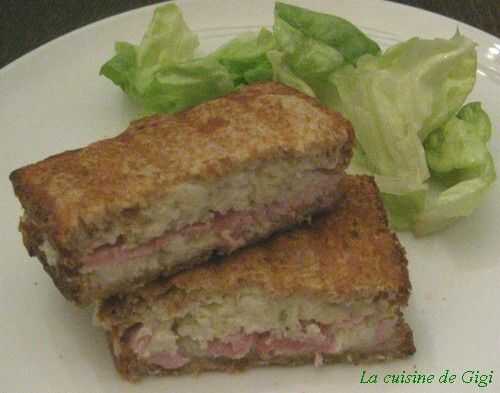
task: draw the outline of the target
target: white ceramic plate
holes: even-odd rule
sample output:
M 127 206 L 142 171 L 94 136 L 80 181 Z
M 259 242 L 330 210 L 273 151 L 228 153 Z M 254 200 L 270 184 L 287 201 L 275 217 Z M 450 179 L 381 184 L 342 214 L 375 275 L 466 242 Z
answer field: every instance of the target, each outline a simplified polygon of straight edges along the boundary
M 408 360 L 362 367 L 345 365 L 315 369 L 311 367 L 259 369 L 232 376 L 216 373 L 192 377 L 150 379 L 134 386 L 121 381 L 115 371 L 102 332 L 91 325 L 91 311 L 78 309 L 63 299 L 37 261 L 28 257 L 17 229 L 21 209 L 6 178 L 13 169 L 67 149 L 75 148 L 119 133 L 134 115 L 134 110 L 120 90 L 98 74 L 99 66 L 113 54 L 113 42 L 120 40 L 139 42 L 153 11 L 151 6 L 101 21 L 53 41 L 0 70 L 0 115 L 1 123 L 0 162 L 1 261 L 0 285 L 0 392 L 73 393 L 124 392 L 259 392 L 343 392 L 471 392 L 479 390 L 474 384 L 462 384 L 460 377 L 465 370 L 493 371 L 493 384 L 486 391 L 500 391 L 500 363 L 499 348 L 500 316 L 498 302 L 500 295 L 500 190 L 497 182 L 479 210 L 450 229 L 433 237 L 417 240 L 405 233 L 400 236 L 408 252 L 413 291 L 406 317 L 414 330 L 417 354 Z M 500 132 L 500 39 L 455 21 L 434 14 L 388 2 L 351 0 L 311 0 L 298 3 L 309 8 L 334 13 L 351 20 L 384 46 L 415 36 L 430 37 L 450 37 L 458 28 L 478 43 L 479 65 L 477 84 L 470 99 L 481 99 Z M 272 2 L 263 0 L 248 2 L 224 0 L 188 1 L 180 3 L 188 23 L 199 34 L 203 49 L 212 49 L 240 32 L 272 24 Z M 440 375 L 446 368 L 458 375 L 458 383 L 443 385 L 436 382 L 426 386 L 373 384 L 360 384 L 361 368 L 381 377 L 387 374 L 418 371 Z M 500 138 L 494 134 L 492 148 L 496 161 L 500 162 Z

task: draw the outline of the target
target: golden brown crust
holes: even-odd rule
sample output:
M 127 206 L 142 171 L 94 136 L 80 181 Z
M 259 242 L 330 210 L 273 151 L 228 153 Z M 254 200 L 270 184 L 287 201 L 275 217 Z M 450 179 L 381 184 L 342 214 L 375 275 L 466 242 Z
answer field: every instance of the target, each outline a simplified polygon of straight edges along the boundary
M 74 265 L 74 261 L 70 258 L 64 255 L 60 255 L 60 262 L 56 265 L 50 265 L 45 254 L 39 247 L 44 242 L 43 234 L 32 220 L 22 220 L 18 228 L 22 234 L 23 242 L 30 256 L 37 257 L 44 269 L 51 278 L 56 286 L 66 298 L 80 304 L 88 304 L 91 300 L 86 298 L 85 289 L 88 283 L 83 276 L 79 274 L 79 267 Z
M 196 374 L 209 371 L 238 372 L 254 367 L 278 365 L 287 366 L 295 366 L 314 363 L 314 354 L 293 357 L 277 356 L 267 361 L 263 361 L 253 354 L 241 359 L 235 360 L 220 358 L 202 358 L 194 359 L 181 369 L 173 370 L 167 370 L 155 365 L 149 364 L 141 360 L 129 349 L 117 356 L 114 354 L 112 342 L 114 337 L 112 333 L 107 335 L 109 346 L 114 359 L 115 367 L 123 378 L 131 382 L 136 382 L 145 376 L 160 376 L 190 374 Z M 415 353 L 415 349 L 412 331 L 407 324 L 400 320 L 390 343 L 386 343 L 383 348 L 361 351 L 350 351 L 345 353 L 333 355 L 323 354 L 324 364 L 347 363 L 357 364 L 404 358 Z
M 293 231 L 277 234 L 270 239 L 226 257 L 219 263 L 213 262 L 179 274 L 169 279 L 163 279 L 145 287 L 130 295 L 109 300 L 102 305 L 101 316 L 104 320 L 110 317 L 116 323 L 116 318 L 132 319 L 160 299 L 164 304 L 167 312 L 173 313 L 195 301 L 196 297 L 210 292 L 231 294 L 243 287 L 260 288 L 270 296 L 287 297 L 294 294 L 321 298 L 327 301 L 342 303 L 362 299 L 386 298 L 395 304 L 406 305 L 411 287 L 404 250 L 395 235 L 388 227 L 386 215 L 376 186 L 372 178 L 364 176 L 346 176 L 341 186 L 344 192 L 343 198 L 332 211 Z
M 83 233 L 89 234 L 107 227 L 125 212 L 143 208 L 166 196 L 174 186 L 188 181 L 199 180 L 209 181 L 267 160 L 292 159 L 314 155 L 333 154 L 344 145 L 344 166 L 348 160 L 354 138 L 351 124 L 337 113 L 325 109 L 317 101 L 291 88 L 275 83 L 264 83 L 250 86 L 228 96 L 208 102 L 176 115 L 157 115 L 133 122 L 127 130 L 116 137 L 100 141 L 81 149 L 65 152 L 12 172 L 10 178 L 27 215 L 39 232 L 30 236 L 39 237 L 42 232 L 60 252 L 69 253 L 77 248 Z

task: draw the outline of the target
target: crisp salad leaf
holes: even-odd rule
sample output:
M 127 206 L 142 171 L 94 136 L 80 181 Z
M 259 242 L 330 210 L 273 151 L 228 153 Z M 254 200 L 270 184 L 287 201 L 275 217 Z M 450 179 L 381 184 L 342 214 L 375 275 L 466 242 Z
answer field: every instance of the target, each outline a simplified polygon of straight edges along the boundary
M 429 127 L 436 128 L 443 124 L 452 114 L 456 113 L 473 87 L 475 78 L 476 56 L 473 42 L 458 34 L 449 40 L 442 39 L 428 40 L 415 38 L 390 48 L 382 55 L 377 57 L 369 55 L 363 57 L 357 62 L 357 67 L 347 66 L 335 73 L 334 80 L 339 94 L 342 111 L 352 122 L 356 131 L 357 140 L 367 159 L 375 169 L 374 174 L 385 177 L 383 183 L 378 183 L 383 192 L 398 194 L 416 191 L 430 177 L 423 144 L 423 139 Z
M 380 51 L 378 45 L 348 21 L 338 17 L 326 14 L 315 12 L 299 7 L 277 2 L 274 11 L 275 17 L 273 30 L 278 49 L 282 52 L 281 63 L 287 67 L 288 80 L 294 81 L 292 87 L 303 86 L 300 90 L 308 94 L 308 90 L 313 90 L 315 94 L 324 104 L 329 105 L 337 99 L 337 93 L 333 81 L 330 76 L 343 65 L 354 63 L 361 55 L 370 54 L 377 55 Z M 304 83 L 296 81 L 300 78 Z M 281 79 L 283 83 L 288 84 Z M 303 84 L 307 84 L 308 88 Z
M 425 142 L 425 147 L 427 159 L 430 169 L 437 175 L 442 177 L 454 173 L 460 177 L 463 172 L 469 170 L 478 168 L 484 165 L 488 152 L 487 143 L 491 136 L 491 123 L 488 116 L 482 109 L 480 102 L 474 102 L 468 104 L 461 109 L 457 115 L 450 120 L 441 128 L 431 133 Z
M 135 96 L 138 94 L 135 87 L 135 83 L 137 70 L 137 47 L 126 42 L 115 42 L 115 55 L 101 67 L 100 74 L 105 76 L 111 80 L 117 85 L 123 89 L 125 93 L 131 96 Z
M 142 92 L 141 101 L 145 109 L 154 113 L 159 112 L 175 113 L 184 109 L 201 103 L 232 91 L 234 87 L 231 77 L 226 68 L 212 58 L 202 58 L 183 63 L 163 67 L 156 71 L 151 80 Z
M 416 219 L 415 232 L 419 235 L 424 235 L 441 229 L 453 222 L 458 218 L 469 215 L 480 203 L 484 194 L 496 178 L 496 173 L 493 161 L 487 145 L 491 135 L 491 123 L 487 114 L 482 108 L 480 103 L 474 102 L 464 106 L 455 117 L 451 119 L 442 127 L 431 133 L 425 142 L 426 152 L 429 166 L 433 175 L 431 186 L 435 189 L 427 198 L 426 207 Z
M 328 76 L 345 63 L 344 57 L 338 50 L 312 38 L 308 37 L 301 31 L 293 27 L 282 19 L 277 16 L 274 23 L 273 29 L 276 41 L 283 54 L 283 61 L 289 68 L 290 72 L 303 81 L 310 87 L 321 100 L 326 100 L 334 87 L 329 81 Z
M 272 65 L 273 73 L 273 79 L 298 90 L 310 96 L 315 97 L 315 93 L 308 84 L 295 74 L 293 72 L 284 59 L 285 54 L 279 51 L 274 50 L 268 52 L 267 56 Z
M 235 85 L 246 84 L 260 81 L 271 80 L 273 75 L 272 65 L 267 56 L 267 53 L 275 48 L 275 43 L 273 33 L 264 28 L 258 33 L 244 33 L 230 41 L 216 51 L 213 55 L 218 61 L 228 69 L 234 81 Z
M 197 36 L 189 28 L 185 22 L 179 8 L 173 4 L 169 4 L 155 9 L 152 20 L 147 29 L 140 44 L 137 49 L 137 60 L 139 68 L 156 68 L 193 59 L 195 49 L 200 45 Z
M 424 210 L 428 191 L 427 187 L 422 189 L 401 194 L 382 193 L 382 199 L 390 221 L 391 227 L 397 230 L 406 230 L 413 229 L 417 220 L 423 210 Z
M 482 108 L 480 103 L 474 102 L 466 105 L 453 117 L 441 127 L 431 133 L 424 143 L 427 159 L 432 176 L 427 183 L 428 191 L 424 193 L 408 193 L 403 195 L 383 194 L 385 205 L 390 214 L 391 222 L 396 229 L 411 229 L 420 236 L 444 229 L 461 217 L 469 216 L 480 204 L 484 195 L 496 178 L 496 173 L 493 160 L 487 145 L 491 135 L 491 123 L 487 114 Z
M 115 46 L 116 55 L 102 66 L 100 73 L 110 79 L 119 86 L 133 99 L 143 106 L 146 113 L 163 112 L 176 112 L 229 92 L 235 88 L 229 71 L 214 59 L 195 59 L 194 54 L 198 44 L 198 39 L 186 24 L 178 7 L 174 4 L 168 4 L 156 9 L 151 22 L 139 46 L 119 41 Z
M 366 173 L 374 176 L 380 189 L 393 226 L 397 229 L 413 229 L 419 236 L 442 229 L 458 217 L 468 215 L 479 203 L 481 196 L 495 177 L 487 145 L 491 132 L 491 125 L 487 115 L 478 103 L 469 104 L 459 110 L 474 85 L 476 70 L 476 54 L 473 42 L 458 33 L 449 40 L 442 39 L 428 40 L 415 38 L 390 48 L 380 56 L 362 56 L 356 66 L 344 67 L 332 76 L 338 92 L 340 108 L 353 123 L 356 130 L 358 149 L 350 169 L 351 173 Z
M 279 2 L 275 3 L 275 17 L 279 18 L 297 30 L 303 33 L 304 35 L 339 51 L 348 63 L 355 64 L 358 58 L 365 54 L 377 55 L 380 51 L 378 44 L 369 38 L 355 26 L 348 21 L 337 16 L 321 13 Z

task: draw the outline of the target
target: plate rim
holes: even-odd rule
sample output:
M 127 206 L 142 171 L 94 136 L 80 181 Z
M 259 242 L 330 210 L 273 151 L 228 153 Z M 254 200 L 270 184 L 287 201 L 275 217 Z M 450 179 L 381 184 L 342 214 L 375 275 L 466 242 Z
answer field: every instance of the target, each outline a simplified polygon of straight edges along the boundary
M 17 75 L 15 66 L 26 66 L 32 59 L 36 60 L 36 56 L 44 55 L 46 53 L 53 53 L 49 51 L 60 50 L 59 46 L 66 46 L 72 42 L 72 40 L 79 39 L 87 34 L 95 28 L 99 30 L 99 23 L 110 23 L 111 18 L 115 18 L 128 17 L 135 18 L 135 16 L 128 16 L 129 13 L 137 12 L 139 14 L 145 12 L 149 7 L 153 8 L 166 3 L 166 2 L 156 4 L 143 6 L 117 14 L 116 14 L 88 24 L 78 28 L 52 40 L 34 49 L 0 69 L 0 79 L 9 75 Z M 146 392 L 150 386 L 157 386 L 156 384 L 150 385 L 143 385 L 146 387 L 131 387 L 127 385 L 124 386 L 123 389 L 118 385 L 121 382 L 116 374 L 116 381 L 113 382 L 113 386 L 115 382 L 116 382 L 116 386 L 111 387 L 111 386 L 107 384 L 103 384 L 102 386 L 96 386 L 96 388 L 110 388 L 110 391 L 115 391 L 115 389 L 124 390 L 129 390 L 133 391 L 145 389 Z M 471 26 L 471 29 L 478 30 L 481 41 L 477 41 L 484 47 L 488 42 L 488 33 L 484 32 L 479 29 L 475 28 Z M 178 3 L 182 7 L 183 4 L 193 4 L 202 3 L 202 0 L 181 0 L 173 2 Z M 391 3 L 392 6 L 395 6 L 394 10 L 400 10 L 400 5 L 403 8 L 409 7 L 410 8 L 417 8 L 397 3 L 390 1 L 386 1 L 386 3 Z M 348 0 L 349 2 L 353 1 L 352 7 L 356 7 L 357 4 L 362 4 L 372 0 Z M 463 23 L 439 14 L 435 14 L 440 18 L 451 19 L 451 21 L 467 26 L 468 25 Z M 418 309 L 414 302 L 413 308 L 414 318 L 420 318 L 417 313 Z M 357 391 L 354 379 L 351 383 L 349 380 L 349 385 L 353 387 L 349 390 Z M 192 381 L 190 379 L 185 381 L 187 388 L 185 389 L 190 389 Z M 34 261 L 30 261 L 30 264 L 32 264 L 35 270 L 35 264 L 37 269 L 39 269 L 38 263 Z M 109 367 L 113 369 L 111 358 L 105 358 L 109 363 Z M 422 329 L 423 330 L 421 325 L 412 327 L 416 330 Z M 430 11 L 423 10 L 418 8 L 416 12 L 420 11 L 424 11 L 424 15 Z M 498 42 L 500 45 L 500 41 L 497 37 L 493 36 L 495 40 L 494 43 Z M 415 294 L 412 294 L 413 303 L 416 299 L 421 299 L 415 297 Z M 228 4 L 239 0 L 226 0 Z M 374 9 L 379 6 L 373 2 L 373 7 Z M 427 339 L 420 337 L 420 341 L 427 341 Z M 419 324 L 422 324 L 422 321 L 426 322 L 426 319 L 421 319 Z M 311 385 L 308 389 L 314 389 L 315 385 Z M 491 190 L 491 196 L 497 195 Z M 10 144 L 5 144 L 5 147 L 8 149 Z M 445 26 L 447 29 L 450 25 L 449 22 Z M 109 355 L 106 348 L 102 349 Z M 168 390 L 168 386 L 164 384 L 163 386 Z M 405 314 L 409 309 L 410 308 L 405 308 Z M 22 249 L 21 243 L 17 246 Z M 400 233 L 397 233 L 398 237 L 401 238 Z M 411 262 L 414 266 L 418 263 Z M 40 268 L 40 274 L 44 273 Z M 291 372 L 287 368 L 286 373 Z M 279 389 L 285 389 L 282 385 Z M 495 91 L 499 91 L 496 89 L 497 85 L 495 85 Z M 90 325 L 89 320 L 87 320 L 87 324 Z M 412 362 L 416 362 L 416 360 L 411 359 Z M 12 227 L 12 232 L 14 232 L 14 227 Z M 97 334 L 102 335 L 102 331 Z M 397 366 L 393 369 L 397 371 Z M 329 4 L 325 2 L 326 3 L 318 3 L 321 4 Z M 272 0 L 268 0 L 266 1 L 272 2 Z M 376 0 L 380 2 L 384 0 Z M 397 33 L 397 29 L 393 32 Z M 492 80 L 488 78 L 488 82 Z M 3 169 L 7 169 L 4 165 Z M 438 303 L 437 299 L 434 303 Z M 25 252 L 24 247 L 22 252 Z M 12 380 L 8 379 L 9 383 Z M 25 257 L 27 260 L 28 258 L 26 255 Z M 63 355 L 67 358 L 66 354 Z M 63 41 L 67 39 L 69 41 Z M 415 280 L 412 278 L 412 282 Z M 48 279 L 46 283 L 49 283 Z M 496 289 L 490 289 L 493 291 Z M 84 316 L 87 316 L 86 312 Z M 265 374 L 259 374 L 260 376 Z M 47 279 L 48 277 L 43 276 Z M 110 45 L 111 49 L 113 47 Z M 59 299 L 62 301 L 64 299 Z M 96 74 L 96 78 L 98 77 Z M 61 323 L 62 321 L 57 323 Z M 8 73 L 11 72 L 11 74 Z M 196 383 L 199 384 L 199 382 Z M 198 387 L 195 388 L 198 389 Z

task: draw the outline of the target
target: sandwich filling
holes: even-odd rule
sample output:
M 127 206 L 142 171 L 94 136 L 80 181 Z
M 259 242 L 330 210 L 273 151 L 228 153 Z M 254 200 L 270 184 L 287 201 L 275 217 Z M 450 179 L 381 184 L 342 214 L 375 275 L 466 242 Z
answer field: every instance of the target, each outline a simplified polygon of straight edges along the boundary
M 322 365 L 323 356 L 363 350 L 367 352 L 385 349 L 393 336 L 399 319 L 397 308 L 384 301 L 370 302 L 355 302 L 346 306 L 295 296 L 284 299 L 268 299 L 260 291 L 245 289 L 230 298 L 223 296 L 213 296 L 201 303 L 195 304 L 172 318 L 165 319 L 159 310 L 154 310 L 156 317 L 131 325 L 113 338 L 113 347 L 116 357 L 124 351 L 131 352 L 141 360 L 164 369 L 173 370 L 181 368 L 196 358 L 218 358 L 234 360 L 249 357 L 265 362 L 275 357 L 293 357 L 312 356 L 316 366 Z
M 318 172 L 308 176 L 302 183 L 304 187 L 287 198 L 282 198 L 271 203 L 244 210 L 230 210 L 223 213 L 213 212 L 211 219 L 205 222 L 200 222 L 188 225 L 178 230 L 171 230 L 136 247 L 130 248 L 127 244 L 102 246 L 81 259 L 86 272 L 93 271 L 105 265 L 116 264 L 147 257 L 160 251 L 166 251 L 177 243 L 195 243 L 207 233 L 212 240 L 212 247 L 224 253 L 228 253 L 237 249 L 253 239 L 259 234 L 274 230 L 286 221 L 294 222 L 306 213 L 310 213 L 311 209 L 315 210 L 327 208 L 333 204 L 338 195 L 337 186 L 340 179 L 339 174 Z

